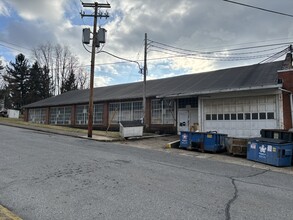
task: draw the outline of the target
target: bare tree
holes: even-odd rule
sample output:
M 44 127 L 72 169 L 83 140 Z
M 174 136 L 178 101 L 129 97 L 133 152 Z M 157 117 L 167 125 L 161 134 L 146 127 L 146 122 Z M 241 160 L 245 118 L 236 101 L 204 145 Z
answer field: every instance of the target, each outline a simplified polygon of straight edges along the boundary
M 83 68 L 78 68 L 77 75 L 77 84 L 79 89 L 88 89 L 89 87 L 89 72 L 88 72 Z
M 4 68 L 2 64 L 2 62 L 0 59 L 0 90 L 3 90 L 5 87 L 5 83 L 3 79 L 2 74 L 4 70 Z
M 54 91 L 51 92 L 56 95 L 61 94 L 61 87 L 68 78 L 71 73 L 75 74 L 77 67 L 79 63 L 77 57 L 73 55 L 67 46 L 62 46 L 59 44 L 53 45 L 48 42 L 47 44 L 41 45 L 32 51 L 35 59 L 42 66 L 48 66 L 53 83 Z

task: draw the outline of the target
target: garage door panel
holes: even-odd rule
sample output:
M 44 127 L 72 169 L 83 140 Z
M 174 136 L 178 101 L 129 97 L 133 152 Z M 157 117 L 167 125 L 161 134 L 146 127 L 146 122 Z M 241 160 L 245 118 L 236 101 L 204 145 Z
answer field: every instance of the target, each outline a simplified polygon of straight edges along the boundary
M 276 111 L 276 96 L 261 96 L 257 97 L 244 98 L 232 99 L 203 100 L 203 112 L 204 116 L 203 125 L 203 131 L 215 130 L 222 133 L 226 133 L 231 136 L 238 137 L 251 137 L 260 136 L 260 130 L 266 128 L 277 128 Z M 211 120 L 206 120 L 206 114 L 211 114 L 210 117 Z M 217 114 L 218 116 L 212 120 L 212 114 Z M 273 114 L 274 117 L 268 117 L 269 114 Z M 219 119 L 219 115 L 223 115 L 220 121 Z M 244 117 L 250 114 L 250 117 Z M 212 108 L 208 107 L 213 106 Z M 206 108 L 204 107 L 209 106 Z

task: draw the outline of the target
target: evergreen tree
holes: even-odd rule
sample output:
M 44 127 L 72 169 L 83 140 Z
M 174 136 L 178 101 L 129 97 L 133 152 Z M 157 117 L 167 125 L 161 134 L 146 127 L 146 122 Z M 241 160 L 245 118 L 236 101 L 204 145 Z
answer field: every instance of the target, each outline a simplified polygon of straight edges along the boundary
M 21 109 L 22 105 L 28 104 L 28 89 L 29 67 L 28 62 L 24 55 L 22 54 L 18 54 L 15 59 L 15 63 L 11 62 L 10 61 L 10 66 L 6 66 L 6 74 L 2 76 L 4 80 L 7 84 L 7 87 L 11 104 L 13 108 Z
M 52 83 L 49 75 L 49 71 L 46 67 L 42 68 L 39 65 L 37 61 L 33 64 L 33 65 L 30 70 L 28 84 L 28 103 L 30 103 L 38 101 L 47 98 L 51 96 Z
M 52 78 L 50 75 L 50 71 L 49 70 L 45 65 L 42 69 L 42 73 L 40 79 L 41 77 L 40 90 L 40 94 L 43 100 L 44 99 L 53 96 L 53 88 L 54 86 Z
M 37 62 L 35 62 L 30 69 L 29 73 L 28 84 L 28 103 L 36 102 L 37 101 L 41 100 L 40 90 L 41 86 L 41 78 L 42 70 L 39 66 Z
M 72 71 L 71 71 L 67 79 L 66 79 L 62 82 L 61 89 L 61 93 L 64 93 L 72 90 L 76 90 L 77 88 L 77 84 L 74 72 Z

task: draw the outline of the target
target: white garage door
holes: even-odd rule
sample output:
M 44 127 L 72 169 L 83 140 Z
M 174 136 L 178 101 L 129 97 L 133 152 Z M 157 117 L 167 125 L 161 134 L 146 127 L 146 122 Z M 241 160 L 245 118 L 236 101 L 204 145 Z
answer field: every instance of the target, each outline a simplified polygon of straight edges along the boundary
M 216 131 L 220 133 L 225 133 L 232 137 L 255 137 L 260 136 L 260 130 L 264 128 L 270 128 L 272 129 L 277 128 L 277 119 L 276 108 L 277 110 L 276 96 L 258 96 L 254 97 L 238 98 L 227 99 L 223 99 L 203 100 L 203 131 Z

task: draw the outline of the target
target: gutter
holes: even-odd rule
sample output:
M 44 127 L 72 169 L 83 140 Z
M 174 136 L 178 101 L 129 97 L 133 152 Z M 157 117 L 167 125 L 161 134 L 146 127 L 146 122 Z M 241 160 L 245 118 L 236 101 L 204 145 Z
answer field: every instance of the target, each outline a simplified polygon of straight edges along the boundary
M 291 128 L 293 125 L 293 95 L 291 91 L 281 88 L 278 89 L 282 91 L 290 94 L 290 101 L 291 115 Z
M 243 91 L 252 90 L 269 89 L 273 89 L 278 88 L 276 89 L 281 89 L 282 85 L 283 84 L 278 84 L 274 85 L 263 86 L 249 87 L 228 89 L 210 90 L 206 91 L 202 91 L 185 93 L 181 93 L 166 95 L 160 95 L 155 97 L 158 98 L 170 98 L 188 96 L 197 95 L 204 95 L 216 93 L 223 93 L 228 92 Z

